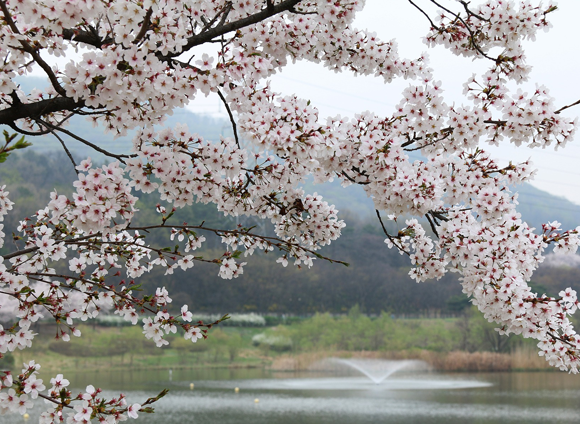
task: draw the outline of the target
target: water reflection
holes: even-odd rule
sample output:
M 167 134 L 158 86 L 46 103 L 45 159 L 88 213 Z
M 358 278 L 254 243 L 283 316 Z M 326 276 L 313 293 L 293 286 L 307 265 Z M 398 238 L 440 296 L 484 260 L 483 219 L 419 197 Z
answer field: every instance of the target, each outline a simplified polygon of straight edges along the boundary
M 366 378 L 306 378 L 272 379 L 229 381 L 202 381 L 197 383 L 197 387 L 204 388 L 220 388 L 225 389 L 234 386 L 244 389 L 257 390 L 273 390 L 332 391 L 350 391 L 419 390 L 439 390 L 462 389 L 480 387 L 488 387 L 493 384 L 483 381 L 459 379 L 444 379 L 440 377 L 422 378 L 393 378 L 383 381 L 379 384 Z
M 580 378 L 561 373 L 532 373 L 462 374 L 443 375 L 439 374 L 395 376 L 378 385 L 360 378 L 319 375 L 309 373 L 293 374 L 255 370 L 174 370 L 171 383 L 167 370 L 157 371 L 90 373 L 67 376 L 76 387 L 83 387 L 90 382 L 104 388 L 111 396 L 123 390 L 132 402 L 142 400 L 166 387 L 171 390 L 169 395 L 158 404 L 154 415 L 141 415 L 138 422 L 146 424 L 181 424 L 185 423 L 206 424 L 287 424 L 414 423 L 456 424 L 468 422 L 484 424 L 499 423 L 580 423 Z M 23 422 L 21 416 L 0 416 L 0 424 Z M 29 423 L 38 419 L 33 410 Z M 190 382 L 195 382 L 195 390 L 190 390 Z M 234 391 L 235 386 L 240 388 L 239 394 Z

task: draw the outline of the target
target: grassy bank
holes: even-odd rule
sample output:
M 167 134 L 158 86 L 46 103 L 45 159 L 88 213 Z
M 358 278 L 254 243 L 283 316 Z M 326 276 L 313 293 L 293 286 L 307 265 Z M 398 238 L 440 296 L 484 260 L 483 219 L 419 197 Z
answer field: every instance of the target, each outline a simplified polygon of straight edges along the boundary
M 317 361 L 329 357 L 360 357 L 392 359 L 418 359 L 427 362 L 433 369 L 443 371 L 499 371 L 551 369 L 543 358 L 539 357 L 533 341 L 512 337 L 498 336 L 493 326 L 481 318 L 475 310 L 460 318 L 444 319 L 395 319 L 386 314 L 376 317 L 363 316 L 355 307 L 348 315 L 334 317 L 327 314 L 317 315 L 292 324 L 267 327 L 224 327 L 211 329 L 208 339 L 194 344 L 178 335 L 168 336 L 169 346 L 160 348 L 144 338 L 139 327 L 80 326 L 83 338 L 72 338 L 69 343 L 54 339 L 56 327 L 48 325 L 38 325 L 35 330 L 39 333 L 31 349 L 15 352 L 12 357 L 17 365 L 34 359 L 48 370 L 69 371 L 95 369 L 124 369 L 238 367 L 263 367 L 278 371 L 309 370 Z

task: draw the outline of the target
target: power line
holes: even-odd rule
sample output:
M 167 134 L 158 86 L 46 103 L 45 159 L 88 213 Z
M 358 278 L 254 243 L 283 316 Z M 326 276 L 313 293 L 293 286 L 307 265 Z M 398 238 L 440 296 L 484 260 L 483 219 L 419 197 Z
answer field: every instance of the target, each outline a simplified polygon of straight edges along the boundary
M 541 204 L 530 202 L 522 201 L 518 200 L 518 203 L 521 204 L 529 205 L 538 207 L 541 206 L 545 206 L 550 207 L 556 211 L 562 210 L 579 213 L 580 211 L 580 206 L 576 209 L 564 207 L 554 207 L 550 205 L 545 204 Z M 580 225 L 580 221 L 579 219 L 579 223 Z
M 338 90 L 299 80 L 280 75 L 278 78 L 284 79 L 290 81 L 317 88 L 318 89 L 343 95 L 379 104 L 386 106 L 395 106 L 395 103 L 385 102 L 377 100 L 355 95 L 344 91 Z M 334 105 L 329 107 L 335 107 Z

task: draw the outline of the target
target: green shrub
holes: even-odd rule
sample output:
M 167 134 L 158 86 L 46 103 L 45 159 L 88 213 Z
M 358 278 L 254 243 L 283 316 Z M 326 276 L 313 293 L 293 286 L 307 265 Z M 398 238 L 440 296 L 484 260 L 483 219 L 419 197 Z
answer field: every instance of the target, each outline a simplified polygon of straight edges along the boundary
M 292 338 L 282 335 L 278 335 L 265 333 L 261 333 L 256 335 L 252 339 L 252 344 L 259 347 L 267 350 L 271 350 L 277 352 L 281 352 L 288 351 L 292 350 Z

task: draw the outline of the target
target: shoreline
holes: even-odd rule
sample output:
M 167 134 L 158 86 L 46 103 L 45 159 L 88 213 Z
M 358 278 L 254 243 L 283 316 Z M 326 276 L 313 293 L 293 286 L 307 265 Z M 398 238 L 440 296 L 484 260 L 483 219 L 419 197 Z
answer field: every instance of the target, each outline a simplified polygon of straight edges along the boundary
M 437 352 L 424 350 L 396 351 L 387 352 L 379 351 L 320 351 L 297 353 L 284 353 L 269 355 L 255 350 L 245 352 L 233 361 L 201 361 L 192 354 L 185 356 L 188 361 L 198 361 L 194 365 L 181 362 L 170 361 L 181 354 L 168 349 L 160 356 L 136 356 L 132 364 L 126 362 L 126 358 L 116 357 L 61 357 L 54 355 L 36 355 L 37 362 L 41 364 L 43 372 L 61 372 L 113 371 L 128 370 L 137 371 L 150 370 L 239 369 L 262 369 L 274 372 L 315 372 L 320 370 L 316 363 L 328 358 L 355 359 L 414 360 L 424 361 L 433 372 L 464 372 L 468 373 L 487 372 L 523 372 L 532 371 L 553 372 L 558 370 L 552 367 L 534 351 L 524 348 L 520 348 L 508 353 L 454 351 L 450 352 Z M 12 372 L 21 372 L 16 365 Z M 17 365 L 22 361 L 16 360 Z

